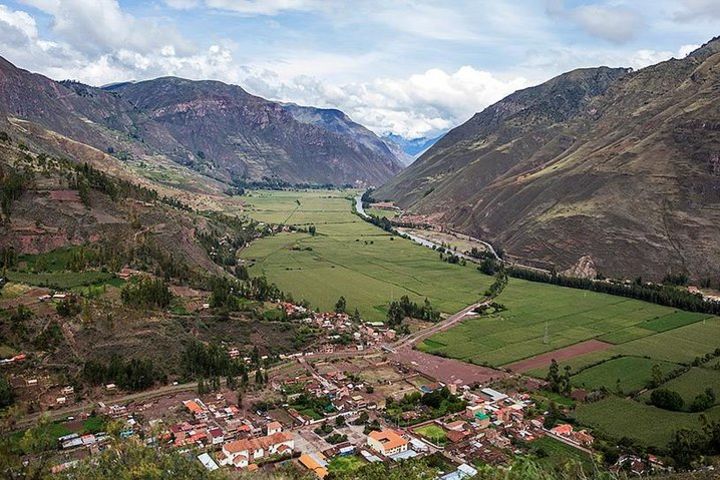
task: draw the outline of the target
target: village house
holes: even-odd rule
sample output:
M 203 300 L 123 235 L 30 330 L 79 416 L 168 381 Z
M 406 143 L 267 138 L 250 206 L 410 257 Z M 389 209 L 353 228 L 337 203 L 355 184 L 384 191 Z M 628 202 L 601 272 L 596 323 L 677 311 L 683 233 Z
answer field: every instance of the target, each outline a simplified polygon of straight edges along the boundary
M 294 448 L 294 440 L 292 434 L 285 432 L 280 432 L 272 435 L 256 438 L 241 439 L 224 444 L 222 450 L 217 456 L 221 465 L 233 465 L 239 468 L 247 467 L 251 463 L 263 458 L 275 455 L 290 455 Z
M 370 448 L 379 453 L 385 456 L 393 455 L 404 452 L 408 449 L 408 441 L 394 431 L 389 429 L 386 429 L 381 431 L 372 431 L 368 436 L 367 443 Z

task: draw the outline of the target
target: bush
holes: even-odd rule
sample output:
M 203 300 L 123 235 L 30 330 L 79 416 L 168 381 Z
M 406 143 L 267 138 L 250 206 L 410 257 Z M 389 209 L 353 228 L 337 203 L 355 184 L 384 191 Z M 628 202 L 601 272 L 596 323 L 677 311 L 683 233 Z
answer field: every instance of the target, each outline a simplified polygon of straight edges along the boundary
M 651 404 L 659 408 L 672 411 L 682 411 L 685 402 L 678 392 L 665 389 L 659 389 L 653 391 L 650 398 Z

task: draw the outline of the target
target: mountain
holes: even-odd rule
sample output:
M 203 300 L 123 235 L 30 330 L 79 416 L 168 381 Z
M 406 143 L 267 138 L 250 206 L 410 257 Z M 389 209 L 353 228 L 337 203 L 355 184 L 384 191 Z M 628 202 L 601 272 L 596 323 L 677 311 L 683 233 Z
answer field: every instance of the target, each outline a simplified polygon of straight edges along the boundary
M 182 160 L 197 168 L 206 165 L 218 177 L 227 180 L 254 180 L 266 178 L 279 179 L 293 183 L 380 184 L 403 168 L 387 148 L 382 148 L 381 142 L 369 130 L 351 121 L 343 112 L 285 105 L 267 100 L 248 93 L 240 87 L 215 81 L 194 81 L 171 77 L 112 86 L 107 89 L 131 104 L 169 132 L 191 156 Z
M 406 157 L 406 165 L 410 164 L 444 136 L 445 132 L 441 134 L 433 137 L 420 137 L 411 139 L 407 139 L 399 135 L 393 134 L 389 134 L 382 137 L 382 140 L 389 144 L 397 145 L 401 151 L 405 153 Z
M 134 160 L 145 166 L 163 165 L 163 169 L 201 172 L 193 181 L 224 182 L 271 179 L 294 183 L 378 185 L 402 169 L 402 165 L 377 137 L 339 112 L 337 125 L 344 123 L 348 128 L 336 128 L 329 123 L 321 124 L 297 119 L 289 107 L 249 94 L 239 87 L 214 81 L 193 81 L 170 77 L 140 82 L 121 82 L 98 88 L 71 81 L 57 82 L 41 75 L 25 71 L 0 58 L 0 110 L 3 122 L 7 120 L 24 135 L 32 133 L 31 142 L 56 154 L 67 154 L 68 143 L 76 142 L 113 155 L 124 160 Z
M 488 240 L 503 248 L 513 258 L 537 262 L 563 270 L 591 260 L 599 272 L 612 276 L 661 278 L 667 273 L 686 272 L 696 279 L 717 278 L 720 273 L 720 64 L 720 40 L 715 39 L 683 59 L 673 59 L 636 71 L 603 67 L 570 71 L 538 86 L 518 91 L 473 116 L 469 121 L 449 132 L 417 161 L 374 193 L 377 199 L 392 199 L 412 214 Z

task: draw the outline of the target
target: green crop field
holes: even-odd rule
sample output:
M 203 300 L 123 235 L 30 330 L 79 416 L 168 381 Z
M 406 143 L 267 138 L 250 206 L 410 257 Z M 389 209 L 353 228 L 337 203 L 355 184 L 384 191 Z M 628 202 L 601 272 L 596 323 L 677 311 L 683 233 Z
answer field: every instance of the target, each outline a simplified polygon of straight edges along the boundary
M 447 438 L 446 433 L 443 429 L 434 423 L 431 423 L 415 429 L 414 431 L 428 439 L 432 442 L 437 445 L 442 445 L 446 442 Z
M 592 472 L 594 468 L 593 461 L 590 455 L 571 446 L 554 439 L 546 436 L 528 443 L 531 452 L 537 457 L 539 462 L 544 465 L 551 468 L 559 468 L 571 463 L 576 463 L 582 465 L 584 472 Z
M 716 397 L 720 397 L 720 370 L 709 369 L 707 368 L 694 367 L 682 375 L 663 384 L 660 388 L 666 389 L 678 392 L 683 398 L 686 410 L 688 408 L 696 396 L 704 392 L 706 388 L 712 388 L 716 394 Z M 647 401 L 650 397 L 650 392 L 647 392 L 641 396 L 641 400 Z M 720 402 L 720 398 L 717 398 L 716 405 Z
M 346 197 L 352 193 L 338 191 L 274 192 L 253 192 L 247 199 L 247 214 L 260 221 L 303 225 L 314 224 L 318 232 L 315 236 L 298 232 L 284 233 L 254 241 L 241 255 L 243 259 L 252 263 L 250 270 L 252 275 L 263 275 L 297 299 L 304 299 L 323 310 L 332 309 L 339 296 L 346 296 L 349 312 L 358 307 L 365 320 L 385 320 L 388 301 L 407 295 L 414 301 L 422 302 L 427 297 L 435 307 L 446 313 L 453 313 L 477 301 L 493 279 L 482 274 L 472 265 L 464 266 L 441 262 L 435 252 L 404 239 L 395 237 L 351 214 L 351 203 Z
M 615 438 L 628 437 L 636 440 L 646 445 L 661 448 L 666 446 L 675 430 L 682 428 L 700 429 L 700 413 L 671 412 L 628 399 L 623 399 L 613 396 L 600 401 L 579 406 L 576 411 L 576 418 L 580 423 L 597 429 Z M 717 406 L 704 412 L 709 421 L 714 421 L 720 420 L 720 407 Z
M 587 340 L 615 333 L 624 335 L 628 328 L 635 327 L 640 330 L 644 324 L 677 313 L 674 309 L 640 301 L 615 296 L 511 278 L 506 288 L 497 300 L 508 308 L 505 312 L 468 320 L 450 330 L 435 335 L 420 346 L 423 350 L 477 363 L 488 363 L 494 365 L 503 365 Z M 643 336 L 656 335 L 653 330 L 644 329 Z M 546 325 L 548 334 L 546 343 L 545 334 Z M 644 338 L 635 334 L 631 338 Z
M 652 366 L 658 363 L 664 375 L 677 368 L 677 364 L 657 361 L 640 357 L 622 357 L 613 359 L 584 370 L 572 377 L 572 382 L 575 386 L 590 389 L 596 389 L 604 386 L 613 391 L 617 388 L 619 379 L 619 386 L 622 393 L 627 394 L 641 390 L 652 378 Z

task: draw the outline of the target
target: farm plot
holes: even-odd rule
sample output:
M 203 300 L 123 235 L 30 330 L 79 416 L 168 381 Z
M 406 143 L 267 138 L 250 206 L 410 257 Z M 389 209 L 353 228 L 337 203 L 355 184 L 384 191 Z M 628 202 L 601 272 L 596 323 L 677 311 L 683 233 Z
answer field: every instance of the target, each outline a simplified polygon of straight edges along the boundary
M 421 349 L 430 353 L 437 353 L 479 364 L 506 365 L 592 339 L 603 340 L 603 336 L 614 334 L 618 335 L 611 344 L 625 340 L 621 338 L 629 327 L 637 327 L 637 331 L 626 339 L 657 335 L 655 331 L 640 326 L 676 312 L 670 308 L 626 298 L 532 282 L 511 278 L 508 285 L 497 300 L 508 308 L 502 313 L 468 320 L 450 330 L 437 334 L 421 345 Z
M 576 409 L 576 418 L 582 424 L 590 426 L 615 438 L 627 437 L 636 440 L 645 445 L 660 448 L 666 447 L 674 431 L 682 428 L 699 429 L 701 413 L 673 412 L 661 409 L 632 400 L 615 397 L 609 397 L 598 402 L 583 404 Z M 711 421 L 720 420 L 720 405 L 702 413 Z
M 249 265 L 251 275 L 263 275 L 297 299 L 303 299 L 324 310 L 332 309 L 339 296 L 345 296 L 350 311 L 358 308 L 364 319 L 378 321 L 385 320 L 388 302 L 406 295 L 413 301 L 422 302 L 427 297 L 435 307 L 446 313 L 453 313 L 476 301 L 492 281 L 491 277 L 481 274 L 472 265 L 464 266 L 441 262 L 433 251 L 407 240 L 391 235 L 353 215 L 345 193 L 334 191 L 315 191 L 311 192 L 263 192 L 247 198 L 248 205 L 247 214 L 261 221 L 285 222 L 298 225 L 315 224 L 317 235 L 296 232 L 280 234 L 255 241 L 240 254 Z
M 625 394 L 641 390 L 652 378 L 652 369 L 655 364 L 659 365 L 664 376 L 679 366 L 677 364 L 662 362 L 640 357 L 619 357 L 584 370 L 572 377 L 572 382 L 575 386 L 590 389 L 596 389 L 604 386 L 611 390 L 615 390 L 619 387 L 620 391 Z
M 694 367 L 682 375 L 663 384 L 660 388 L 674 391 L 680 394 L 683 398 L 686 408 L 690 406 L 695 397 L 699 394 L 704 393 L 705 389 L 710 388 L 716 393 L 716 396 L 720 396 L 720 371 L 706 368 Z M 642 395 L 641 399 L 647 401 L 650 397 L 650 391 Z M 716 406 L 720 400 L 716 399 Z

